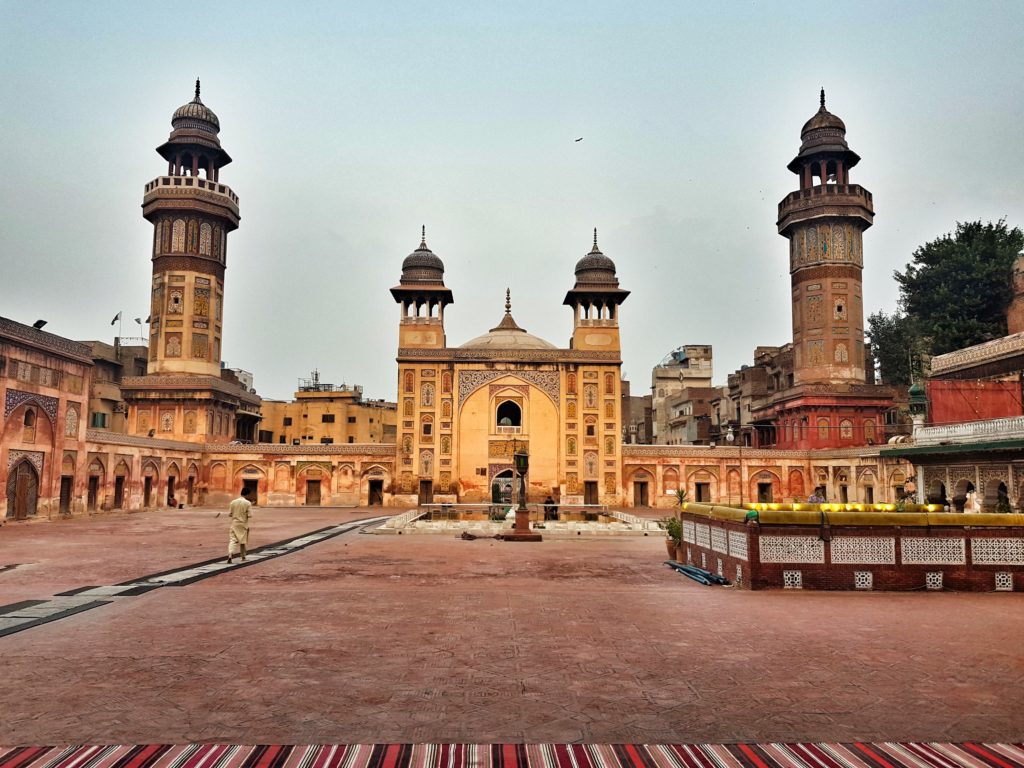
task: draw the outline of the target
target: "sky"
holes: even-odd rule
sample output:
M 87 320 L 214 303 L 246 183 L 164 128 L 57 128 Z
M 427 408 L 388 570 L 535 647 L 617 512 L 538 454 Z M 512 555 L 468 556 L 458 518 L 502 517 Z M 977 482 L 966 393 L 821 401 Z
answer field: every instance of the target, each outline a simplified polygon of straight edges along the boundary
M 122 335 L 138 336 L 149 307 L 151 225 L 140 216 L 143 186 L 167 170 L 154 148 L 167 139 L 173 110 L 192 99 L 195 77 L 202 78 L 202 100 L 220 116 L 222 144 L 234 160 L 219 176 L 241 197 L 241 227 L 229 236 L 223 350 L 226 365 L 252 371 L 260 395 L 285 400 L 314 368 L 325 382 L 363 386 L 366 397 L 395 399 L 398 310 L 389 293 L 425 224 L 429 246 L 444 262 L 455 302 L 445 314 L 448 345 L 459 345 L 498 324 L 508 286 L 518 325 L 559 346 L 568 347 L 573 315 L 562 301 L 597 226 L 602 251 L 616 262 L 621 286 L 632 292 L 620 312 L 624 372 L 636 395 L 648 391 L 651 368 L 682 344 L 713 344 L 716 382 L 752 359 L 753 348 L 791 340 L 787 241 L 776 233 L 777 203 L 798 184 L 786 166 L 799 149 L 801 125 L 816 112 L 823 85 L 829 110 L 846 121 L 849 146 L 863 158 L 849 176 L 875 196 L 876 224 L 864 234 L 864 313 L 895 310 L 898 294 L 892 271 L 906 267 L 915 248 L 954 229 L 957 221 L 1000 219 L 1024 227 L 1024 45 L 1024 2 L 531 2 L 496 3 L 38 2 L 0 0 L 0 314 L 69 337 L 113 341 L 112 317 L 123 311 Z

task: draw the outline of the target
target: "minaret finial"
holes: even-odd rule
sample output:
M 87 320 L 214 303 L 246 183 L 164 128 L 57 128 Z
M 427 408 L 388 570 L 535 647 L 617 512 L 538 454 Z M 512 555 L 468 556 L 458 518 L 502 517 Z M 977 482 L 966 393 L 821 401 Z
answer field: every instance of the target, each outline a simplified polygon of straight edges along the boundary
M 598 250 L 598 240 L 597 229 L 595 226 L 594 231 L 593 246 L 593 250 L 596 251 Z
M 195 100 L 198 101 L 200 97 L 200 79 L 197 77 L 195 85 Z
M 823 85 L 820 90 L 820 105 L 823 110 L 825 107 L 825 93 Z
M 420 247 L 425 248 L 427 247 L 425 240 L 425 225 L 421 225 L 421 242 Z
M 510 316 L 511 312 L 510 288 L 506 288 L 505 314 Z

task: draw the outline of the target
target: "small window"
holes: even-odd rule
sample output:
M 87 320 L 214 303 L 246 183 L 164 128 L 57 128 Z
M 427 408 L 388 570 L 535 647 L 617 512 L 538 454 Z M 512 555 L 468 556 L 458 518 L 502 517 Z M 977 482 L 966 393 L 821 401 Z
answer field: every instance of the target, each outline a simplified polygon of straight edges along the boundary
M 103 413 L 93 413 L 91 416 L 91 422 L 90 426 L 94 428 L 98 428 L 102 429 L 107 427 L 107 414 Z
M 349 436 L 348 439 L 348 443 L 354 443 L 354 436 Z
M 520 427 L 522 420 L 522 413 L 518 404 L 512 401 L 506 400 L 498 405 L 496 413 L 496 419 L 498 426 L 511 427 Z
M 347 423 L 350 424 L 355 424 L 356 422 L 356 417 L 354 416 L 351 416 L 347 417 Z M 371 422 L 372 424 L 372 420 L 371 418 Z
M 335 423 L 335 414 L 322 414 L 321 419 L 322 423 Z
M 292 426 L 293 422 L 291 417 L 284 417 L 283 421 L 283 425 L 287 427 L 288 426 Z
M 279 443 L 281 444 L 285 444 L 286 442 L 286 437 L 283 435 L 282 434 L 279 438 Z
M 432 422 L 424 422 L 422 426 L 422 435 L 432 435 Z
M 325 445 L 329 444 L 333 444 L 333 438 L 327 437 L 324 437 L 320 438 L 320 443 Z
M 595 431 L 596 427 L 592 424 L 588 424 L 586 427 L 586 434 L 589 438 L 595 436 Z
M 300 445 L 300 440 L 298 439 L 293 439 L 291 444 L 297 446 Z

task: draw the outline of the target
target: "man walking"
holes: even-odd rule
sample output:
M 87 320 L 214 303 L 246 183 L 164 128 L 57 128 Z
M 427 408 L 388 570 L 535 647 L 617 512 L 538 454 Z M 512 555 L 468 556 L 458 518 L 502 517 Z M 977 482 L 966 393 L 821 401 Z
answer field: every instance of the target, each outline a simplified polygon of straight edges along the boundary
M 232 501 L 229 506 L 229 525 L 230 523 L 228 554 L 227 563 L 232 563 L 234 552 L 238 549 L 241 561 L 246 561 L 247 546 L 252 504 L 249 499 L 252 491 L 248 488 L 243 488 L 240 497 Z

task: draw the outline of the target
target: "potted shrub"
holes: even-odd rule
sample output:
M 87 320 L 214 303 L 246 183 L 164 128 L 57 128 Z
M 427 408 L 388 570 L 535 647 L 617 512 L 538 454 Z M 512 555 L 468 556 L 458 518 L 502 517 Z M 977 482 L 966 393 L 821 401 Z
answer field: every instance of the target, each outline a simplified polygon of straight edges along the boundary
M 659 521 L 666 532 L 666 547 L 670 559 L 677 560 L 677 549 L 681 547 L 682 541 L 682 529 L 680 519 L 675 516 L 663 518 Z

